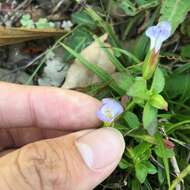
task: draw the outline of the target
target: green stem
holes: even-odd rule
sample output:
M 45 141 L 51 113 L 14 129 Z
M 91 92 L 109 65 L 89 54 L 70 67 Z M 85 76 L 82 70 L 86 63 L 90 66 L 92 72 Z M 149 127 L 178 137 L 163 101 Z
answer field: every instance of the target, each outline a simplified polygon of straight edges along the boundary
M 177 185 L 178 184 L 189 174 L 190 174 L 190 165 L 188 165 L 177 177 L 172 183 L 171 188 L 170 186 L 169 190 L 174 190 L 174 189 Z
M 130 103 L 126 105 L 125 110 L 125 111 L 129 111 L 135 104 L 134 100 L 133 102 L 132 100 Z

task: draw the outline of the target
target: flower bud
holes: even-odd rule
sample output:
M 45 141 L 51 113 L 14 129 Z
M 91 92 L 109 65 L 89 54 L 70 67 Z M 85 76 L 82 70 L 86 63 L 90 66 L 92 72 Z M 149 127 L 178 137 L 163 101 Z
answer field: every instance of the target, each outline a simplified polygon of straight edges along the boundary
M 148 53 L 145 59 L 143 66 L 143 78 L 147 80 L 151 78 L 153 74 L 156 69 L 158 61 L 159 56 L 159 52 L 163 42 L 169 38 L 171 34 L 172 28 L 170 22 L 164 21 L 159 23 L 155 26 L 153 26 L 149 27 L 146 31 L 146 36 L 150 38 L 150 48 Z
M 149 103 L 154 107 L 158 109 L 162 109 L 167 111 L 168 109 L 168 104 L 162 96 L 158 94 L 154 94 L 156 95 L 152 95 L 150 98 Z

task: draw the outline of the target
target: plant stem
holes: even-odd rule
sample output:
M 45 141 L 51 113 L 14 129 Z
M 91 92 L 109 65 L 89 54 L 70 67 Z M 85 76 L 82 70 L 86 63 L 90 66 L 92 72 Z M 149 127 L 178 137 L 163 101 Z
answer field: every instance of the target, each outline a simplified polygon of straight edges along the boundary
M 177 175 L 175 176 L 179 176 L 180 172 L 178 164 L 175 156 L 174 156 L 170 159 L 171 161 L 171 165 L 173 166 L 175 174 Z M 181 190 L 181 186 L 179 182 L 176 186 L 176 190 Z
M 177 185 L 177 184 L 181 183 L 179 182 L 183 180 L 183 178 L 185 178 L 190 172 L 190 165 L 189 165 L 180 173 L 179 177 L 178 175 L 177 177 L 172 183 L 171 188 L 170 186 L 169 190 L 174 190 L 174 189 Z
M 132 100 L 130 103 L 126 105 L 125 110 L 125 111 L 129 111 L 135 104 L 134 100 L 133 102 Z

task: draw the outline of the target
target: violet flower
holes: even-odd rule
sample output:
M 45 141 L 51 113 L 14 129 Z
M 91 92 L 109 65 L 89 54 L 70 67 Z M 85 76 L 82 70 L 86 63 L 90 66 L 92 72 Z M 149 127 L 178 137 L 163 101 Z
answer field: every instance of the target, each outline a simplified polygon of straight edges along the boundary
M 159 23 L 156 26 L 152 26 L 147 29 L 146 32 L 146 36 L 150 38 L 151 42 L 150 46 L 150 50 L 154 50 L 156 54 L 157 53 L 160 49 L 162 45 L 162 43 L 170 37 L 172 31 L 172 27 L 170 23 L 171 22 L 163 21 Z
M 101 106 L 97 112 L 97 117 L 102 121 L 106 123 L 112 123 L 116 117 L 117 118 L 120 114 L 122 114 L 124 110 L 121 104 L 115 100 L 110 98 L 106 98 L 102 100 L 102 104 Z

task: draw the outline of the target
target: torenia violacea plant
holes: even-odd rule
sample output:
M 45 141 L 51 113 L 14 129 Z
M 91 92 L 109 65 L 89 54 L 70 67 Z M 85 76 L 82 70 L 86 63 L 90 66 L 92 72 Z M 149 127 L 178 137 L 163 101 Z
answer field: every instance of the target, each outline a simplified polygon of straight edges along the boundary
M 124 110 L 121 104 L 115 100 L 111 98 L 105 98 L 102 100 L 102 104 L 101 106 L 97 112 L 97 114 L 96 114 L 99 119 L 104 122 L 104 126 L 111 126 L 114 121 L 118 116 L 122 114 Z
M 172 31 L 172 28 L 170 22 L 164 21 L 163 21 L 154 26 L 149 27 L 146 31 L 146 36 L 150 38 L 150 48 L 148 53 L 145 59 L 143 66 L 143 78 L 147 80 L 151 78 L 157 66 L 157 64 L 159 56 L 159 52 L 163 42 L 168 39 L 171 35 Z

